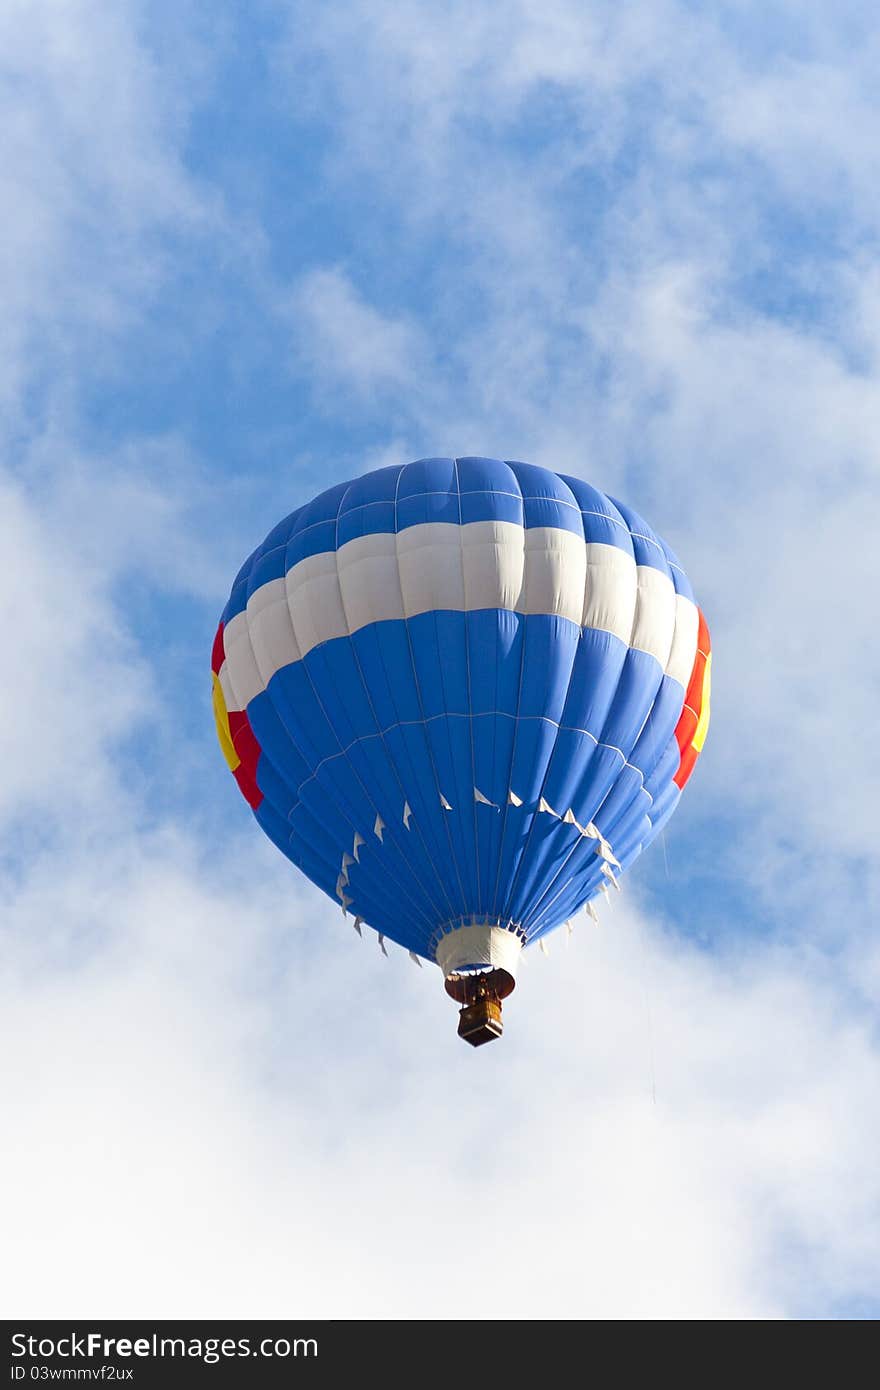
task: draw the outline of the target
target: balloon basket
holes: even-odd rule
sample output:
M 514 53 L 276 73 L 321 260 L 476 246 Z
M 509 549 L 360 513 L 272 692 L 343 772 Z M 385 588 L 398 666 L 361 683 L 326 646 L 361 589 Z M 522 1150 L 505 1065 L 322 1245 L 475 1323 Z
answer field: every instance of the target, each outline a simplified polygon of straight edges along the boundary
M 513 991 L 515 981 L 509 973 L 499 968 L 488 971 L 464 973 L 457 973 L 448 977 L 445 983 L 446 992 L 463 1006 L 459 1013 L 458 1036 L 475 1048 L 502 1036 L 503 1031 L 502 1012 L 502 1000 Z
M 458 1030 L 458 1036 L 473 1046 L 480 1046 L 501 1036 L 503 1029 L 501 1003 L 494 1000 L 486 999 L 464 1007 L 460 1011 Z

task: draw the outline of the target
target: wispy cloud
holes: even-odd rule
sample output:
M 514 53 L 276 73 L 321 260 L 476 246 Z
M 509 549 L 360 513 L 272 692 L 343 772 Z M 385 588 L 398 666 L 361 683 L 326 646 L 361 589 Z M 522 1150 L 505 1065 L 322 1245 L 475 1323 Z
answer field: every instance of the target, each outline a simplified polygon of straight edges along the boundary
M 300 369 L 310 373 L 324 386 L 331 401 L 340 386 L 361 398 L 362 403 L 417 391 L 426 366 L 425 346 L 417 326 L 405 316 L 384 314 L 360 295 L 348 275 L 340 267 L 312 269 L 295 285 L 290 311 Z
M 4 155 L 0 185 L 5 224 L 0 249 L 0 285 L 3 294 L 2 397 L 7 414 L 39 388 L 60 391 L 59 372 L 83 371 L 86 344 L 94 366 L 112 372 L 114 337 L 155 287 L 169 250 L 163 238 L 206 217 L 206 209 L 179 156 L 186 110 L 176 101 L 181 88 L 151 56 L 140 35 L 137 6 L 121 5 L 108 12 L 90 0 L 74 0 L 64 5 L 11 3 L 0 18 Z

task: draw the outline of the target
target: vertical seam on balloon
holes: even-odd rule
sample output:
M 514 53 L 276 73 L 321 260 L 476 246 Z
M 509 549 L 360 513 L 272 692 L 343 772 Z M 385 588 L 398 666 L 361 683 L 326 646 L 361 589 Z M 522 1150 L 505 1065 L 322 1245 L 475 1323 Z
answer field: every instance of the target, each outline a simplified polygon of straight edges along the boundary
M 413 683 L 416 688 L 416 697 L 424 733 L 424 739 L 434 776 L 434 789 L 437 793 L 437 801 L 439 806 L 443 793 L 428 729 L 428 721 L 425 717 L 425 711 L 413 648 L 413 636 L 406 610 L 406 603 L 403 597 L 403 579 L 400 573 L 400 553 L 398 547 L 398 502 L 400 490 L 400 479 L 404 475 L 401 467 L 395 487 L 395 563 L 398 568 L 398 583 L 400 587 L 400 604 L 403 614 L 403 628 L 405 628 L 407 650 L 410 654 L 410 665 L 413 671 Z M 449 846 L 449 851 L 455 870 L 459 893 L 462 898 L 462 913 L 467 913 L 467 897 L 452 835 L 446 813 L 443 817 L 443 826 Z M 445 697 L 445 689 L 442 684 L 443 676 L 443 664 L 439 656 L 439 629 L 437 625 L 437 609 L 434 609 L 434 632 L 437 643 L 439 674 L 441 672 L 441 688 Z M 446 899 L 452 909 L 452 900 L 443 884 Z M 452 757 L 452 739 L 449 739 L 450 759 L 455 767 L 455 761 Z M 455 815 L 459 815 L 456 809 Z
M 454 775 L 455 765 L 455 757 L 451 734 L 450 712 L 446 707 L 446 690 L 444 677 L 442 656 L 440 652 L 440 634 L 438 616 L 438 609 L 433 609 L 432 613 L 435 647 L 438 653 L 438 668 L 440 676 L 441 699 L 444 709 L 443 715 L 439 716 L 444 726 L 449 756 L 450 767 Z M 461 898 L 461 908 L 463 917 L 467 915 L 467 897 L 462 876 L 464 866 L 459 864 L 454 839 L 448 820 L 445 819 L 451 854 Z M 427 739 L 430 745 L 430 732 L 428 727 L 438 716 L 428 718 L 424 716 L 424 709 L 419 701 Z M 460 804 L 453 812 L 461 825 Z
M 548 883 L 543 892 L 523 918 L 522 925 L 527 932 L 540 923 L 564 889 L 577 880 L 579 871 L 572 861 L 579 852 L 588 846 L 595 846 L 595 842 L 578 835 L 556 873 Z M 591 879 L 595 880 L 593 887 L 598 887 L 602 870 L 601 866 L 604 861 L 596 854 L 595 848 L 587 851 L 588 855 L 584 875 L 585 882 Z M 548 901 L 547 897 L 561 876 L 568 869 L 572 870 L 565 883 Z M 571 910 L 576 911 L 594 894 L 591 892 Z
M 647 783 L 660 764 L 670 744 L 668 739 L 657 753 L 658 742 L 655 729 L 651 724 L 651 753 L 644 768 L 628 761 L 628 765 L 641 775 L 641 786 L 635 787 L 632 794 L 620 809 L 613 823 L 606 828 L 606 838 L 610 839 L 612 834 L 628 814 L 635 803 L 644 793 L 649 799 L 649 803 L 653 804 L 653 798 L 647 787 Z M 645 723 L 651 721 L 657 705 L 657 699 L 663 688 L 664 681 L 673 679 L 664 673 Z M 644 725 L 633 747 L 634 751 L 644 731 Z M 680 709 L 675 722 L 680 718 Z
M 468 711 L 468 723 L 471 751 L 471 782 L 472 788 L 470 803 L 473 820 L 476 887 L 476 906 L 479 907 L 481 895 L 480 848 L 476 797 L 474 793 L 476 788 L 476 772 L 474 723 L 470 661 L 470 639 L 469 614 L 465 607 L 464 616 L 464 642 Z M 462 600 L 466 601 L 466 588 L 462 533 L 462 511 L 460 481 L 457 458 L 453 458 L 453 464 L 459 520 L 458 533 L 458 543 L 462 588 Z
M 575 880 L 576 876 L 573 872 L 559 888 L 540 913 L 534 911 L 523 918 L 522 927 L 527 936 L 529 942 L 536 940 L 551 927 L 544 919 L 551 910 L 553 906 Z M 542 896 L 546 897 L 546 893 Z
M 497 772 L 498 762 L 497 738 L 500 721 L 496 718 L 492 718 L 492 780 L 493 790 L 498 784 Z M 499 665 L 498 654 L 499 632 L 499 624 L 496 620 L 495 630 L 496 649 L 495 653 L 493 707 L 497 709 L 499 702 Z M 492 821 L 489 827 L 488 856 L 488 877 L 491 877 L 491 852 L 495 837 L 496 822 Z M 508 790 L 507 779 L 505 779 L 503 802 L 506 811 L 509 798 L 507 794 Z M 487 910 L 494 912 L 494 884 L 493 887 L 493 899 L 490 905 L 488 894 L 488 881 L 486 904 Z
M 521 628 L 520 667 L 514 730 L 507 779 L 507 794 L 504 799 L 504 808 L 501 832 L 498 849 L 498 859 L 492 901 L 491 916 L 501 919 L 498 909 L 498 898 L 505 840 L 510 808 L 510 796 L 520 725 L 521 707 L 528 618 L 526 614 L 515 613 Z M 516 482 L 523 519 L 523 563 L 520 593 L 521 599 L 526 580 L 526 553 L 525 499 L 519 479 L 510 462 L 505 460 L 505 464 L 510 470 Z
M 396 540 L 398 534 L 398 506 L 399 488 L 405 466 L 401 468 L 396 482 L 394 502 L 395 535 L 395 563 L 397 567 L 404 627 L 407 640 L 407 646 L 420 718 L 416 721 L 399 721 L 398 727 L 420 725 L 426 750 L 433 775 L 438 807 L 443 790 L 441 786 L 428 731 L 424 704 L 415 659 L 412 639 L 403 592 L 403 581 L 400 569 L 400 555 Z M 462 901 L 462 912 L 466 905 L 466 896 L 458 866 L 448 822 L 444 814 L 443 825 L 452 861 L 455 866 L 457 882 Z M 456 914 L 454 905 L 448 888 L 432 858 L 431 863 L 443 894 L 454 918 Z M 436 931 L 436 922 L 435 929 L 428 938 L 427 953 L 430 959 L 431 942 Z
M 556 926 L 558 922 L 574 915 L 596 896 L 604 880 L 601 871 L 601 865 L 603 861 L 599 861 L 599 866 L 594 869 L 590 865 L 590 872 L 583 877 L 585 886 L 589 881 L 589 886 L 583 897 L 580 896 L 582 889 L 578 889 L 573 905 L 567 906 L 564 913 L 555 912 L 552 920 L 548 920 L 554 906 L 568 889 L 577 882 L 578 874 L 573 872 L 541 910 L 529 915 L 527 927 L 524 920 L 523 928 L 527 931 L 529 943 L 534 941 Z

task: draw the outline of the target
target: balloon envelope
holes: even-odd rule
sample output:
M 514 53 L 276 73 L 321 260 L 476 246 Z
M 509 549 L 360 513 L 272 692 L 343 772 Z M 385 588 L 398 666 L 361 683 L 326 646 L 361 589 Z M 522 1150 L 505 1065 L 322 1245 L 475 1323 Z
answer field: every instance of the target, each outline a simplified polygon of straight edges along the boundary
M 282 852 L 346 911 L 448 972 L 470 966 L 511 965 L 524 945 L 568 919 L 633 861 L 671 815 L 703 745 L 709 714 L 710 636 L 685 574 L 671 550 L 636 513 L 582 481 L 519 462 L 472 458 L 430 458 L 379 470 L 329 489 L 282 521 L 244 563 L 222 616 L 213 649 L 214 709 L 222 751 L 259 824 Z

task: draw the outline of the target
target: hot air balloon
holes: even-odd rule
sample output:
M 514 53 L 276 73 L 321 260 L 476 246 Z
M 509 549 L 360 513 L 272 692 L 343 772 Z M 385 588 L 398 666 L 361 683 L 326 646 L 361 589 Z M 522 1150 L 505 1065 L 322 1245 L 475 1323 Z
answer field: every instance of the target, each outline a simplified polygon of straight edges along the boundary
M 710 640 L 687 577 L 669 547 L 634 511 L 581 480 L 521 462 L 469 457 L 427 459 L 381 469 L 330 488 L 280 522 L 246 561 L 233 584 L 213 645 L 213 702 L 219 741 L 233 775 L 261 828 L 287 857 L 362 927 L 441 967 L 447 991 L 460 1005 L 459 1034 L 475 1046 L 501 1035 L 501 1001 L 513 990 L 521 953 L 610 888 L 671 816 L 703 745 L 709 720 Z

